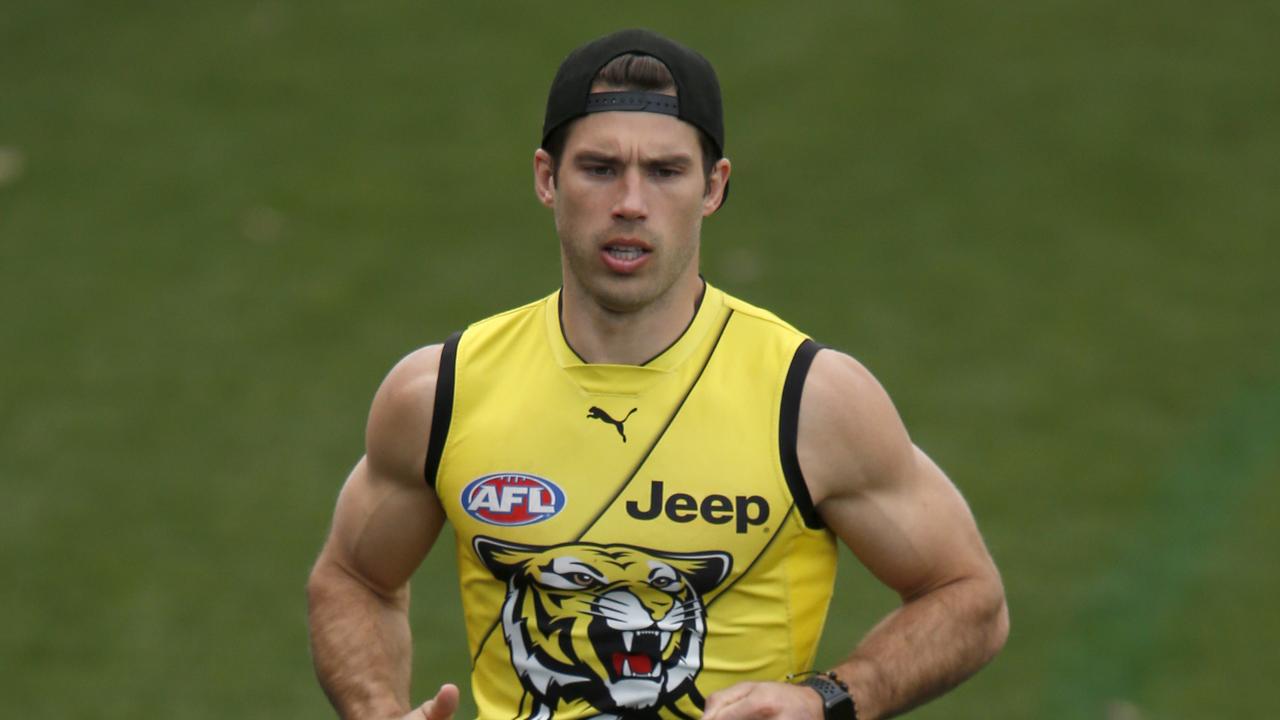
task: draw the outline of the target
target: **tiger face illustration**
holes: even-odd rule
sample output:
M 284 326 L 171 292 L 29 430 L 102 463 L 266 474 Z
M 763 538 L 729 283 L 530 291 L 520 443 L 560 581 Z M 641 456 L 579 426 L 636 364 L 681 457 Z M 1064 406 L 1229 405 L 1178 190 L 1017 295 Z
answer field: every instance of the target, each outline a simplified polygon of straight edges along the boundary
M 599 713 L 647 715 L 689 697 L 700 707 L 702 700 L 693 683 L 701 668 L 707 614 L 701 598 L 729 577 L 732 558 L 723 552 L 673 553 L 620 544 L 604 545 L 583 542 L 550 546 L 522 545 L 479 536 L 472 541 L 475 552 L 494 576 L 507 582 L 508 592 L 502 611 L 502 625 L 513 665 L 523 685 L 535 702 L 529 718 L 549 718 L 562 703 L 588 702 Z

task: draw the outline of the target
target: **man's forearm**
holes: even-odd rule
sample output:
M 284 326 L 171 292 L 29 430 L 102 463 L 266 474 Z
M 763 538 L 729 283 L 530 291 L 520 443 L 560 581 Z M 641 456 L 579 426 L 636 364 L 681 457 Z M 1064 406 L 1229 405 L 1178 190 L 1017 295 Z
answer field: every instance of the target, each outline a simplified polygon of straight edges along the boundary
M 847 660 L 834 670 L 848 685 L 857 705 L 859 720 L 887 718 L 915 707 L 957 685 L 990 661 L 1003 645 L 1008 632 L 1008 618 L 1003 591 L 998 579 L 966 579 L 946 585 L 906 602 L 871 630 Z
M 321 561 L 313 572 L 307 587 L 311 649 L 318 679 L 333 706 L 343 719 L 397 718 L 408 712 L 411 658 L 411 637 L 407 614 L 408 588 L 394 597 L 383 597 L 335 564 Z

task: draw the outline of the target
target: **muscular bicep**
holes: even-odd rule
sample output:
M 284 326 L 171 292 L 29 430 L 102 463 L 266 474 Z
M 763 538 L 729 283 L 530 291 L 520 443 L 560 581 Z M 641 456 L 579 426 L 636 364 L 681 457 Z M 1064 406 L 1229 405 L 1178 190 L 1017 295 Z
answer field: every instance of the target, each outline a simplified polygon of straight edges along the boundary
M 350 474 L 339 496 L 330 535 L 322 556 L 383 595 L 391 595 L 405 585 L 432 546 L 443 524 L 444 514 L 433 492 L 422 479 L 410 484 L 372 469 L 367 458 L 362 458 Z
M 407 357 L 390 372 L 374 399 L 366 431 L 366 453 L 351 472 L 339 496 L 330 533 L 319 562 L 333 564 L 381 594 L 388 597 L 402 589 L 433 544 L 444 521 L 444 512 L 423 475 L 441 347 L 432 345 Z
M 966 503 L 954 486 L 922 451 L 913 448 L 915 459 L 909 475 L 902 475 L 859 493 L 833 499 L 821 508 L 823 519 L 851 549 L 871 572 L 906 599 L 961 579 L 987 574 L 991 562 Z
M 906 599 L 958 580 L 995 571 L 968 507 L 953 484 L 930 458 L 912 444 L 887 394 L 867 371 L 849 357 L 824 350 L 815 360 L 802 397 L 798 445 L 802 470 L 822 520 L 843 540 L 873 574 Z

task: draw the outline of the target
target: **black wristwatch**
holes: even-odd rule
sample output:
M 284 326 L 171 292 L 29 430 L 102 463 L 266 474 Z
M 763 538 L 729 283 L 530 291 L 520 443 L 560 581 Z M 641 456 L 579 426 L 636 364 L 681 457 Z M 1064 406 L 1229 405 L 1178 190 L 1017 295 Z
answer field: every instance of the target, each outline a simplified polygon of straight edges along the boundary
M 822 699 L 824 706 L 824 720 L 857 720 L 856 706 L 846 684 L 832 673 L 814 673 L 795 683 L 809 687 L 816 691 Z

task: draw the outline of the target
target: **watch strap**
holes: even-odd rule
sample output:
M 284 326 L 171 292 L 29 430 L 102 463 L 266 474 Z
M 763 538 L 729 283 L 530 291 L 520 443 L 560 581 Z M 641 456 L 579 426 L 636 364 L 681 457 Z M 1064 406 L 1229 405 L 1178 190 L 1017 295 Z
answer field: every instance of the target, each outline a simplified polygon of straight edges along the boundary
M 814 673 L 795 683 L 810 688 L 817 692 L 823 701 L 824 709 L 824 720 L 857 720 L 856 706 L 846 684 L 832 673 Z

